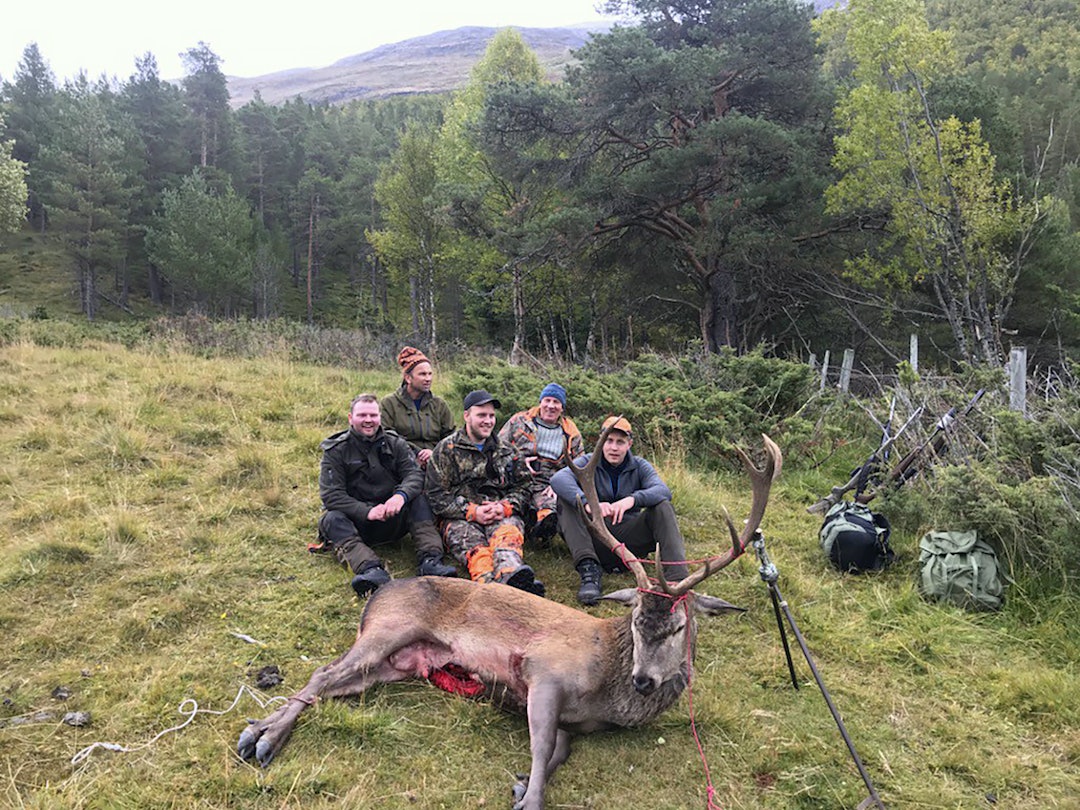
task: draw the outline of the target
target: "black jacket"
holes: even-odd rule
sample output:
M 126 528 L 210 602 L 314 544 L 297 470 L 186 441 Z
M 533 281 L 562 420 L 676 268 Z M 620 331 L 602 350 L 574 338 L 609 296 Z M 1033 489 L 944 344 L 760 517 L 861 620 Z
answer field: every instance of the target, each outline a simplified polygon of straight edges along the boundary
M 424 477 L 407 442 L 395 433 L 380 428 L 371 439 L 364 438 L 351 428 L 329 437 L 320 444 L 323 451 L 319 480 L 320 496 L 324 509 L 344 512 L 357 525 L 366 522 L 368 510 L 384 502 L 396 492 L 401 493 L 408 503 L 423 491 Z

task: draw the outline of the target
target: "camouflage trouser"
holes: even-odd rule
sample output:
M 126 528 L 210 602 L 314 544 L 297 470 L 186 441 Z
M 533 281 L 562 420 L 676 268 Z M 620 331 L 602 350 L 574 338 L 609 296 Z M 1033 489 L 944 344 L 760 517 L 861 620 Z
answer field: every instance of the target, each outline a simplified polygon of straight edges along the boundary
M 524 538 L 522 520 L 514 515 L 485 526 L 465 520 L 439 520 L 438 524 L 447 550 L 459 562 L 466 566 L 472 579 L 476 581 L 488 582 L 499 579 L 515 571 L 523 565 L 522 547 Z
M 549 485 L 544 488 L 544 489 L 532 492 L 530 496 L 530 504 L 532 512 L 536 515 L 536 522 L 540 522 L 549 514 L 555 511 L 557 503 L 557 497 Z

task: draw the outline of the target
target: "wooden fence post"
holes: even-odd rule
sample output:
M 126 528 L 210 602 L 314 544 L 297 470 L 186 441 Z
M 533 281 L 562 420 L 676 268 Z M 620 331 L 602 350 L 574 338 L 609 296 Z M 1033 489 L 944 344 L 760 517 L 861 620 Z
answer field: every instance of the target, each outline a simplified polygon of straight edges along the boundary
M 1009 385 L 1009 408 L 1026 416 L 1026 374 L 1027 352 L 1026 347 L 1015 347 L 1011 349 L 1008 367 Z
M 850 348 L 844 351 L 840 376 L 839 388 L 842 393 L 848 393 L 850 386 L 850 379 L 854 363 L 855 351 Z
M 914 372 L 918 373 L 919 363 L 919 346 L 918 335 L 915 333 L 911 333 L 909 339 L 909 362 Z
M 821 372 L 821 379 L 819 392 L 824 392 L 826 386 L 830 360 L 830 350 L 826 350 L 823 358 Z

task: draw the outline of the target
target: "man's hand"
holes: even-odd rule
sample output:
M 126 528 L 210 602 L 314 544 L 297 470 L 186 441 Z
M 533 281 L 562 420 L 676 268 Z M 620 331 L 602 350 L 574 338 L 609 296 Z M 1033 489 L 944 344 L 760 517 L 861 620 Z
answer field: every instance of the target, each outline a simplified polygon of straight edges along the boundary
M 626 512 L 634 507 L 635 504 L 633 496 L 628 496 L 615 502 L 601 502 L 600 504 L 602 517 L 609 519 L 614 526 L 621 522 Z
M 370 521 L 384 521 L 394 517 L 400 513 L 405 504 L 405 499 L 401 495 L 396 493 L 383 503 L 371 508 L 368 513 L 367 518 Z
M 385 518 L 391 518 L 396 516 L 401 512 L 405 505 L 405 499 L 400 493 L 396 493 L 383 504 Z
M 430 449 L 421 449 L 417 454 L 417 459 L 418 463 L 421 468 L 426 468 L 427 463 L 431 456 L 433 451 Z
M 501 502 L 485 502 L 478 505 L 476 509 L 475 522 L 481 525 L 487 526 L 497 521 L 505 516 L 505 511 Z

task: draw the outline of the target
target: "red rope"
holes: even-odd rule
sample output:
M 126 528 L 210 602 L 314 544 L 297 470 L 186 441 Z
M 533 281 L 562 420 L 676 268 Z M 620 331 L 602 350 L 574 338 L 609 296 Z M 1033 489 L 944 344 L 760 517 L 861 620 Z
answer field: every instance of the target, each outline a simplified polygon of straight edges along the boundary
M 722 810 L 721 806 L 715 802 L 715 789 L 712 782 L 706 755 L 697 730 L 693 702 L 693 652 L 691 635 L 687 631 L 687 650 L 688 680 L 687 684 L 688 708 L 692 733 L 704 770 L 706 781 L 706 791 L 707 797 L 706 810 Z M 681 603 L 686 614 L 687 626 L 689 626 L 690 616 L 689 593 L 672 598 L 670 594 L 657 591 L 647 590 L 638 588 L 639 592 L 649 593 L 668 598 L 672 600 L 672 613 Z
M 715 802 L 715 789 L 712 782 L 706 755 L 697 730 L 693 702 L 692 676 L 693 672 L 693 659 L 692 642 L 688 631 L 687 641 L 688 682 L 687 686 L 688 706 L 692 735 L 703 765 L 706 781 L 707 802 L 706 806 L 707 810 L 721 810 L 720 805 Z M 688 602 L 684 606 L 688 624 L 690 619 Z

